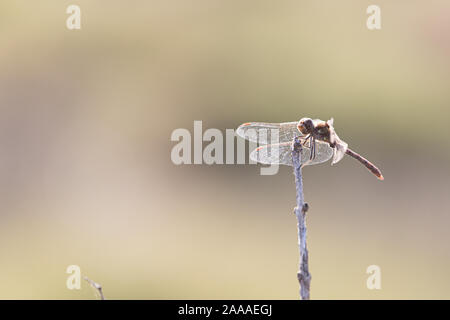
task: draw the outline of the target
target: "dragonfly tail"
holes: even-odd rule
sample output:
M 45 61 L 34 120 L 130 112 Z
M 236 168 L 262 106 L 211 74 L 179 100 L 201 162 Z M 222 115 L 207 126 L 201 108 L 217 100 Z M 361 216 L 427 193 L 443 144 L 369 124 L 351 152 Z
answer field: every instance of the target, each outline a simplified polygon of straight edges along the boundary
M 380 180 L 384 180 L 384 178 L 380 170 L 372 163 L 357 153 L 348 148 L 346 151 L 346 154 L 352 157 L 357 160 L 362 164 L 372 173 Z

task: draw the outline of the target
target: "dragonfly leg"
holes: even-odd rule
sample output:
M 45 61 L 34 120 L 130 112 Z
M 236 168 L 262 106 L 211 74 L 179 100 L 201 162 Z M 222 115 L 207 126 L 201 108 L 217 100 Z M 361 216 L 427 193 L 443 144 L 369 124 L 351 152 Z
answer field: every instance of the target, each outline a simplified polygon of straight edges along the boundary
M 315 159 L 317 150 L 317 145 L 314 137 L 313 139 L 314 151 L 313 155 L 313 159 Z
M 303 145 L 304 147 L 309 140 L 310 136 L 310 135 L 309 133 L 304 139 L 305 139 L 303 143 Z
M 311 161 L 313 157 L 313 150 L 314 146 L 310 143 L 311 147 L 310 148 L 310 155 L 309 160 Z
M 310 145 L 311 145 L 310 150 L 310 160 L 313 160 L 315 158 L 316 154 L 316 146 L 315 139 L 316 138 L 312 137 L 309 139 L 311 140 Z
M 308 140 L 310 143 L 309 142 L 310 147 L 309 145 L 310 153 L 310 158 L 305 162 L 301 165 L 301 169 L 302 168 L 307 165 L 311 162 L 311 157 L 313 145 L 311 144 L 311 138 L 312 138 L 311 136 Z
M 306 162 L 301 165 L 302 170 L 306 165 L 308 165 L 311 160 L 307 160 Z

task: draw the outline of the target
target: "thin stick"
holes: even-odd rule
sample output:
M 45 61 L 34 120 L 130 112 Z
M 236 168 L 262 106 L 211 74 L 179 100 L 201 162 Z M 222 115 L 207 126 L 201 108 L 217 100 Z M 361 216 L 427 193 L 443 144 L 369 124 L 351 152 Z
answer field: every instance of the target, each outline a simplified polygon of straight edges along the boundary
M 99 295 L 101 300 L 106 300 L 102 290 L 102 286 L 101 285 L 97 283 L 85 276 L 84 278 L 95 290 L 96 288 L 96 293 L 97 291 Z
M 292 154 L 296 187 L 296 199 L 297 205 L 294 211 L 297 219 L 298 233 L 298 240 L 300 256 L 299 263 L 299 268 L 297 276 L 300 286 L 300 296 L 302 300 L 310 300 L 310 288 L 311 276 L 309 272 L 308 261 L 308 254 L 306 238 L 307 237 L 306 218 L 306 213 L 308 209 L 308 204 L 304 202 L 302 177 L 301 154 L 302 148 L 301 141 L 296 137 L 293 142 L 292 150 Z

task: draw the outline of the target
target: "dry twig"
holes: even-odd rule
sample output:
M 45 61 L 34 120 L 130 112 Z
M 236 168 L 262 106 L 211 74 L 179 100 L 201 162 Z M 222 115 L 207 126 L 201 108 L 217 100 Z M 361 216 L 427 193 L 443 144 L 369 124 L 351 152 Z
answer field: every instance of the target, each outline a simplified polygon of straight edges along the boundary
M 304 202 L 302 176 L 301 155 L 302 145 L 300 139 L 296 138 L 293 140 L 292 152 L 296 189 L 296 199 L 297 205 L 294 211 L 297 219 L 298 227 L 298 240 L 300 256 L 299 268 L 297 276 L 300 286 L 300 294 L 302 300 L 310 300 L 310 288 L 311 276 L 309 272 L 308 261 L 308 254 L 306 238 L 307 237 L 306 218 L 306 213 L 308 209 L 308 204 Z

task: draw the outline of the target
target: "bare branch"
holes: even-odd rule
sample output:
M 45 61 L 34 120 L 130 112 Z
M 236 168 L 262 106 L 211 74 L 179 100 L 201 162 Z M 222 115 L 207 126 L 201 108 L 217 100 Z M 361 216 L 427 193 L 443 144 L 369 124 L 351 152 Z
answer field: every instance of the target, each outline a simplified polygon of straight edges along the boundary
M 97 283 L 85 276 L 84 279 L 85 280 L 91 285 L 91 287 L 95 289 L 99 296 L 101 300 L 106 300 L 102 290 L 102 286 L 101 285 Z
M 307 236 L 306 219 L 306 213 L 308 209 L 308 204 L 304 202 L 302 175 L 301 154 L 302 146 L 301 141 L 296 137 L 293 142 L 292 150 L 292 154 L 296 187 L 296 199 L 297 205 L 294 211 L 297 219 L 298 227 L 298 240 L 300 257 L 299 262 L 299 268 L 297 276 L 300 286 L 300 296 L 302 300 L 310 300 L 310 288 L 311 276 L 309 272 L 307 243 L 306 240 Z

